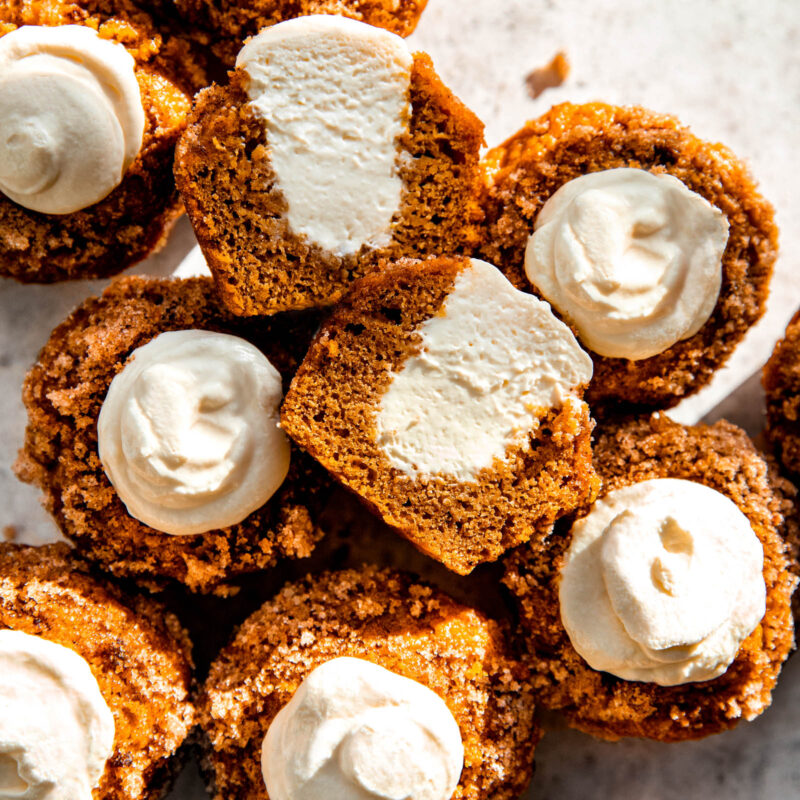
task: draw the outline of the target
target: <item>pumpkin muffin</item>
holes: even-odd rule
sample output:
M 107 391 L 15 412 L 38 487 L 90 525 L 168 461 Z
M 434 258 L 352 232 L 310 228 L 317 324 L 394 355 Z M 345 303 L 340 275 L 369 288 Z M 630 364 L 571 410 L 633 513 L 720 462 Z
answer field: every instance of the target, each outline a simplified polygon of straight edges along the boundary
M 52 777 L 67 794 L 77 771 L 92 767 L 94 782 L 72 796 L 87 796 L 86 788 L 96 800 L 157 800 L 167 793 L 182 763 L 179 750 L 194 726 L 195 709 L 190 697 L 192 686 L 191 644 L 176 618 L 147 596 L 126 597 L 114 585 L 96 579 L 65 544 L 34 548 L 0 543 L 0 653 L 4 678 L 12 682 L 13 696 L 4 698 L 1 726 L 4 744 L 13 743 L 3 756 L 16 762 L 19 785 L 6 786 L 13 776 L 4 769 L 0 790 L 10 789 L 12 798 Z M 78 749 L 83 736 L 90 739 L 91 761 L 87 765 Z M 63 714 L 68 692 L 75 717 Z M 40 764 L 43 746 L 49 758 Z M 71 734 L 71 741 L 58 741 Z M 19 748 L 12 747 L 20 736 Z
M 285 432 L 415 546 L 459 574 L 467 574 L 480 563 L 496 560 L 506 549 L 534 538 L 538 545 L 550 533 L 554 520 L 592 499 L 596 490 L 590 447 L 592 423 L 581 394 L 591 375 L 591 363 L 567 327 L 537 298 L 517 290 L 491 264 L 462 257 L 439 257 L 423 261 L 403 260 L 361 278 L 323 324 L 292 383 L 283 405 L 282 422 Z
M 157 26 L 148 14 L 127 0 L 57 0 L 45 3 L 24 0 L 0 6 L 0 70 L 5 78 L 0 95 L 0 139 L 15 143 L 0 154 L 0 274 L 28 283 L 105 277 L 136 263 L 161 246 L 182 208 L 171 173 L 175 145 L 185 125 L 193 94 L 206 83 L 204 70 L 187 41 Z
M 354 280 L 390 258 L 470 251 L 477 242 L 479 155 L 484 126 L 440 81 L 427 54 L 411 54 L 399 36 L 343 17 L 320 15 L 291 20 L 265 29 L 242 49 L 228 86 L 213 85 L 197 95 L 188 127 L 176 151 L 175 176 L 189 216 L 224 303 L 237 315 L 268 314 L 283 310 L 330 305 L 339 299 Z
M 800 474 L 800 416 L 797 411 L 800 407 L 800 310 L 789 321 L 784 337 L 776 345 L 770 358 L 764 367 L 762 381 L 766 393 L 767 409 L 766 435 L 783 467 L 793 476 Z
M 23 395 L 29 417 L 26 438 L 15 467 L 18 477 L 43 489 L 45 506 L 82 554 L 112 573 L 156 585 L 172 579 L 196 591 L 223 591 L 231 577 L 271 566 L 279 557 L 307 557 L 321 534 L 315 519 L 326 498 L 327 477 L 312 460 L 291 446 L 277 427 L 277 403 L 315 328 L 317 319 L 296 316 L 241 322 L 220 307 L 210 279 L 164 280 L 135 277 L 116 280 L 101 297 L 88 299 L 54 331 L 25 380 Z M 274 383 L 264 390 L 262 375 Z
M 622 412 L 625 406 L 646 410 L 670 407 L 705 385 L 763 313 L 777 248 L 777 233 L 771 205 L 762 198 L 746 167 L 724 146 L 702 141 L 672 117 L 635 107 L 564 103 L 529 123 L 503 144 L 489 151 L 483 162 L 484 182 L 482 205 L 486 219 L 481 255 L 499 266 L 517 287 L 540 294 L 570 324 L 594 360 L 594 376 L 586 399 L 597 414 Z
M 768 466 L 742 431 L 724 420 L 710 426 L 683 427 L 662 416 L 627 420 L 600 430 L 594 450 L 594 464 L 604 484 L 595 506 L 582 510 L 572 530 L 554 538 L 546 555 L 520 547 L 508 560 L 504 581 L 518 600 L 522 631 L 529 645 L 537 700 L 545 707 L 562 711 L 570 725 L 604 739 L 637 736 L 666 741 L 696 739 L 734 727 L 742 719 L 752 719 L 767 709 L 781 666 L 793 646 L 791 598 L 797 579 L 790 570 L 782 537 L 784 498 L 772 488 Z M 680 621 L 701 627 L 721 596 L 735 598 L 735 614 L 703 638 L 688 637 L 698 644 L 675 646 L 675 640 L 664 634 L 658 650 L 647 650 L 638 631 L 646 626 L 666 626 L 667 616 L 643 619 L 622 596 L 631 582 L 623 579 L 626 560 L 646 551 L 651 527 L 638 517 L 665 508 L 669 511 L 655 530 L 662 543 L 648 573 L 640 564 L 638 597 L 658 595 L 661 602 L 693 607 Z M 584 588 L 576 591 L 576 555 L 572 541 L 579 543 L 599 511 L 606 525 L 593 569 L 602 567 L 607 595 L 584 607 L 584 622 L 574 620 L 575 597 L 595 579 L 584 574 Z M 601 609 L 610 602 L 629 639 L 626 665 L 613 667 L 617 674 L 592 668 L 584 657 L 597 660 L 580 628 L 591 626 L 602 635 L 613 627 Z M 715 551 L 697 535 L 695 519 L 715 530 L 717 548 L 735 541 L 728 551 Z M 615 498 L 642 491 L 650 492 L 646 502 L 640 498 L 612 520 Z M 685 566 L 712 553 L 698 584 Z M 764 575 L 759 602 L 752 603 L 755 586 L 743 563 Z M 671 507 L 652 492 L 653 487 L 667 487 L 673 498 Z M 573 606 L 572 620 L 564 611 L 564 602 Z M 724 656 L 718 653 L 719 642 L 724 642 Z M 737 625 L 736 635 L 724 627 Z M 626 550 L 618 550 L 627 536 Z M 573 641 L 585 652 L 580 656 Z M 673 501 L 681 497 L 682 509 Z
M 533 749 L 539 735 L 524 671 L 508 652 L 501 627 L 478 612 L 399 572 L 366 568 L 328 573 L 289 585 L 244 622 L 234 638 L 214 662 L 198 703 L 204 743 L 203 765 L 214 800 L 267 800 L 269 795 L 262 772 L 262 743 L 264 739 L 263 762 L 269 786 L 280 785 L 284 772 L 304 767 L 302 748 L 309 743 L 320 756 L 297 797 L 316 796 L 312 791 L 351 759 L 361 765 L 350 784 L 355 795 L 363 778 L 392 783 L 398 796 L 409 796 L 410 785 L 419 779 L 420 761 L 407 758 L 414 748 L 407 733 L 412 720 L 426 728 L 425 749 L 415 753 L 423 763 L 439 767 L 440 733 L 447 717 L 456 734 L 446 744 L 443 760 L 461 739 L 464 761 L 454 771 L 456 784 L 445 797 L 457 800 L 517 798 L 532 775 Z M 327 698 L 332 715 L 352 710 L 351 725 L 336 728 L 336 741 L 323 743 L 313 696 Z M 385 761 L 387 733 L 393 742 L 391 760 Z M 439 769 L 429 769 L 426 776 L 435 784 Z M 393 700 L 384 695 L 396 693 L 399 682 L 406 688 Z M 383 716 L 387 703 L 398 709 Z M 377 674 L 377 680 L 365 679 L 364 672 Z M 363 682 L 368 690 L 358 695 Z
M 186 19 L 208 36 L 212 52 L 227 66 L 232 67 L 239 49 L 247 38 L 258 33 L 261 29 L 295 17 L 320 14 L 333 14 L 340 15 L 382 28 L 404 37 L 412 34 L 428 0 L 303 0 L 299 1 L 276 0 L 175 0 L 176 9 Z

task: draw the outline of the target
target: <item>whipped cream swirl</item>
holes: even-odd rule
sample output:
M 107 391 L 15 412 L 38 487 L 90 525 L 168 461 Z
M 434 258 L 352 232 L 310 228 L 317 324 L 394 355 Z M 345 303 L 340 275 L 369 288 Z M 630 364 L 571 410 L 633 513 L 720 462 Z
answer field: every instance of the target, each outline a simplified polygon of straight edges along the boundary
M 86 661 L 71 649 L 38 637 L 17 631 L 0 630 L 0 778 L 0 800 L 91 800 L 93 790 L 99 783 L 114 749 L 115 724 L 112 714 Z
M 287 476 L 290 458 L 290 443 L 279 427 L 279 406 L 282 399 L 281 376 L 259 349 L 237 336 L 198 330 L 164 332 L 134 352 L 132 357 L 111 384 L 98 419 L 98 450 L 107 475 L 131 515 L 155 529 L 174 535 L 196 534 L 236 524 L 267 502 Z
M 689 189 L 676 177 L 630 168 L 621 168 L 586 174 L 563 185 L 547 200 L 538 216 L 525 253 L 525 270 L 529 280 L 578 332 L 580 340 L 599 355 L 637 360 L 650 357 L 695 334 L 711 316 L 718 298 L 722 276 L 721 261 L 728 239 L 728 221 L 723 212 Z
M 678 479 L 652 479 L 616 490 L 597 501 L 588 515 L 574 524 L 560 584 L 561 618 L 574 648 L 593 669 L 608 672 L 626 680 L 652 682 L 665 686 L 712 679 L 726 671 L 742 643 L 758 625 L 766 610 L 766 591 L 763 575 L 763 549 L 747 518 L 730 499 L 705 485 Z
M 100 38 L 94 30 L 79 24 L 53 27 L 23 26 L 0 38 L 0 191 L 18 204 L 35 211 L 51 214 L 67 214 L 92 205 L 107 196 L 120 182 L 140 150 L 145 127 L 145 117 L 132 57 L 121 44 Z
M 310 672 L 287 705 L 276 716 L 266 734 L 262 749 L 262 769 L 270 800 L 449 800 L 457 787 L 463 765 L 463 747 L 459 727 L 443 700 L 428 687 L 361 659 L 342 657 L 327 662 Z

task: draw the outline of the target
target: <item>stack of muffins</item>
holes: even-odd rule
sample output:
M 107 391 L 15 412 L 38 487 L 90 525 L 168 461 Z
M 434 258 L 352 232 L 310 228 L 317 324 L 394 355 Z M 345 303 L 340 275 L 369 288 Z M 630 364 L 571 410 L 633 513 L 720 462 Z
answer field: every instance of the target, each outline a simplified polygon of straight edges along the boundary
M 800 324 L 793 322 L 765 372 L 773 461 L 730 422 L 685 428 L 661 413 L 705 386 L 764 310 L 778 242 L 773 213 L 744 166 L 726 147 L 701 141 L 673 118 L 635 107 L 560 104 L 481 157 L 483 123 L 440 81 L 429 56 L 406 46 L 425 0 L 315 0 L 296 4 L 244 0 L 164 0 L 144 10 L 128 0 L 54 0 L 0 8 L 0 274 L 31 283 L 113 275 L 154 252 L 185 208 L 212 276 L 168 279 L 121 276 L 56 327 L 22 387 L 29 422 L 15 473 L 42 490 L 44 504 L 74 547 L 0 545 L 0 660 L 6 681 L 0 692 L 0 799 L 29 796 L 75 800 L 162 798 L 187 753 L 195 749 L 214 800 L 316 800 L 321 797 L 492 800 L 519 797 L 532 778 L 539 710 L 560 711 L 571 726 L 603 738 L 646 737 L 666 742 L 705 737 L 763 713 L 795 638 L 792 608 L 800 545 L 792 482 L 800 472 Z M 181 618 L 201 634 L 202 685 Z M 428 580 L 396 568 L 411 559 Z

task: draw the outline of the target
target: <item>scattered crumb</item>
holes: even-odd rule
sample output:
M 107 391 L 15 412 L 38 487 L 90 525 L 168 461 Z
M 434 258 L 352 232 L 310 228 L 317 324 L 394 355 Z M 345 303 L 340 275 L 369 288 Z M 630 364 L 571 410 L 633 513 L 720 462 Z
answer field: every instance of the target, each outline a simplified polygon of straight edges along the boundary
M 14 542 L 17 538 L 19 533 L 17 527 L 13 525 L 7 525 L 2 528 L 2 537 L 4 541 L 9 542 Z
M 570 65 L 565 51 L 559 51 L 546 66 L 535 69 L 526 77 L 526 85 L 530 96 L 534 99 L 538 98 L 545 90 L 562 85 L 570 73 Z

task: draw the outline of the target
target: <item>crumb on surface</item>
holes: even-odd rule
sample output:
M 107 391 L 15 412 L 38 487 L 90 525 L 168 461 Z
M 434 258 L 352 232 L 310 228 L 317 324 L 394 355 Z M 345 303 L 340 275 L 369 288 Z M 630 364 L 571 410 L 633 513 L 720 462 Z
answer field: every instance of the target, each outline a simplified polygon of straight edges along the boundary
M 565 51 L 559 51 L 545 66 L 534 69 L 526 76 L 525 82 L 528 92 L 532 99 L 537 99 L 545 90 L 563 85 L 569 75 L 571 67 Z

